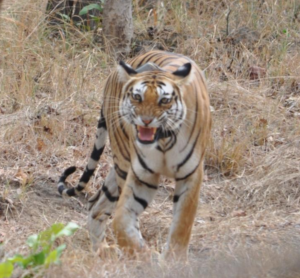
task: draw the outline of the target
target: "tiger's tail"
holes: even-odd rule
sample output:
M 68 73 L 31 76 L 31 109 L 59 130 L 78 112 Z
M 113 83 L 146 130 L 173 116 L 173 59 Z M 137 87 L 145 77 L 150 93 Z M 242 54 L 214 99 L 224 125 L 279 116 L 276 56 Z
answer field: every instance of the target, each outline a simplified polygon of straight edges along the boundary
M 104 150 L 108 134 L 107 131 L 107 127 L 104 115 L 101 110 L 101 116 L 99 120 L 97 128 L 95 144 L 87 165 L 86 166 L 85 170 L 82 175 L 77 186 L 72 188 L 66 188 L 66 180 L 68 176 L 72 174 L 76 171 L 76 167 L 74 166 L 67 168 L 60 177 L 57 185 L 58 191 L 61 195 L 70 197 L 75 196 L 85 189 L 86 185 L 89 181 L 95 170 L 102 154 Z

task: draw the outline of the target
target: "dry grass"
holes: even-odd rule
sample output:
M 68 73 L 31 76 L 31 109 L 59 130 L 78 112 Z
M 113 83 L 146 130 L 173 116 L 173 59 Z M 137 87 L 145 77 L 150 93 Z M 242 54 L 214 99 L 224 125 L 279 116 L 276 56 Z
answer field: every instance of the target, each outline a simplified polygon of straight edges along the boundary
M 121 257 L 117 261 L 101 260 L 91 252 L 87 231 L 83 228 L 76 234 L 74 240 L 70 241 L 61 266 L 54 267 L 46 273 L 45 277 L 187 277 L 300 277 L 300 215 L 299 211 L 300 189 L 300 53 L 300 5 L 295 1 L 191 1 L 164 1 L 165 5 L 157 7 L 157 22 L 151 13 L 140 6 L 135 7 L 136 46 L 143 42 L 143 48 L 150 48 L 154 45 L 188 55 L 199 63 L 207 77 L 214 120 L 211 144 L 208 149 L 205 181 L 201 192 L 200 203 L 191 241 L 189 265 L 172 263 L 168 265 L 127 260 Z M 85 200 L 62 200 L 56 192 L 56 181 L 63 168 L 70 165 L 84 166 L 94 139 L 94 133 L 101 103 L 101 91 L 105 78 L 114 66 L 113 58 L 101 51 L 101 45 L 94 44 L 92 34 L 80 32 L 66 23 L 55 36 L 45 23 L 45 1 L 6 1 L 0 19 L 0 242 L 4 242 L 5 256 L 25 252 L 24 241 L 30 235 L 44 229 L 55 222 L 75 221 L 84 227 L 86 221 Z M 142 233 L 151 246 L 160 252 L 163 247 L 172 217 L 171 197 L 173 192 L 172 183 L 163 180 L 158 196 L 141 218 Z M 91 192 L 98 188 L 112 161 L 108 150 L 101 160 L 100 166 L 90 185 Z M 79 173 L 69 180 L 75 185 Z M 152 32 L 146 31 L 156 23 Z M 108 232 L 109 239 L 113 240 L 113 235 Z

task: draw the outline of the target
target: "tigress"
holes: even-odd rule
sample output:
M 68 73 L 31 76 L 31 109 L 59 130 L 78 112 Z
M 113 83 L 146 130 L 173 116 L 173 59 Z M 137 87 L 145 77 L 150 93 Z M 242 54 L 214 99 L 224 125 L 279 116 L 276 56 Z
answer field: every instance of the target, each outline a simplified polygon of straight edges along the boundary
M 148 206 L 157 192 L 160 175 L 174 178 L 176 182 L 173 199 L 173 218 L 163 256 L 170 256 L 179 257 L 187 255 L 189 242 L 196 212 L 203 175 L 203 165 L 205 150 L 210 137 L 211 123 L 210 106 L 206 83 L 202 73 L 194 61 L 182 55 L 155 50 L 131 59 L 128 63 L 121 61 L 114 72 L 110 74 L 105 84 L 103 92 L 103 104 L 96 134 L 96 138 L 93 149 L 87 165 L 76 187 L 67 189 L 65 182 L 67 177 L 75 171 L 75 167 L 67 168 L 58 181 L 58 190 L 62 195 L 73 196 L 84 190 L 95 169 L 106 144 L 107 136 L 109 137 L 114 164 L 106 178 L 102 188 L 89 199 L 88 227 L 93 245 L 96 250 L 104 239 L 107 219 L 114 213 L 112 226 L 118 245 L 129 253 L 142 252 L 147 249 L 139 229 L 138 217 Z

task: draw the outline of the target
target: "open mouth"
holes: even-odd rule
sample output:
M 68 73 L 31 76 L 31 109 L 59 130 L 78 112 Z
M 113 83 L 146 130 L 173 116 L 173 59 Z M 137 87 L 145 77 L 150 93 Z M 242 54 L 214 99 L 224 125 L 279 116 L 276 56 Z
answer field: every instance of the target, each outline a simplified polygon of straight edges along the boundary
M 148 144 L 152 143 L 156 140 L 156 136 L 157 128 L 151 128 L 139 126 L 136 126 L 137 130 L 137 134 L 138 138 L 139 141 L 144 144 Z

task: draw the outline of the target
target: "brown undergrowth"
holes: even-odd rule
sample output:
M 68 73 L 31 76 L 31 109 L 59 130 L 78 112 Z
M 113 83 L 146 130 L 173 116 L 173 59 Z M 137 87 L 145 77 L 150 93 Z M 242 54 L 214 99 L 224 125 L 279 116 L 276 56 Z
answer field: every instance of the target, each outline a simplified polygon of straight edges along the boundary
M 190 264 L 131 261 L 121 257 L 116 260 L 101 260 L 92 252 L 85 226 L 86 221 L 85 198 L 62 200 L 55 191 L 57 178 L 65 167 L 76 164 L 82 171 L 93 143 L 95 128 L 101 105 L 101 91 L 105 78 L 115 65 L 109 54 L 102 51 L 101 46 L 94 43 L 93 34 L 80 32 L 66 21 L 55 32 L 47 26 L 45 19 L 45 1 L 5 1 L 0 19 L 0 240 L 4 245 L 4 257 L 26 252 L 24 242 L 28 236 L 42 230 L 56 222 L 74 221 L 83 227 L 71 240 L 66 240 L 68 247 L 62 258 L 62 265 L 50 268 L 44 277 L 181 277 L 299 277 L 300 215 L 299 211 L 300 155 L 300 44 L 299 29 L 300 7 L 297 1 L 163 1 L 164 5 L 144 6 L 146 1 L 135 1 L 134 13 L 135 25 L 134 53 L 155 47 L 188 55 L 204 69 L 210 94 L 213 118 L 212 138 L 206 156 L 206 173 L 190 246 Z M 162 178 L 160 190 L 155 200 L 141 217 L 141 229 L 146 240 L 157 252 L 163 249 L 172 217 L 173 182 Z M 108 147 L 87 191 L 94 192 L 101 184 L 110 166 L 111 158 Z M 76 184 L 81 170 L 69 178 L 72 185 Z M 109 229 L 108 240 L 114 242 L 113 236 Z

